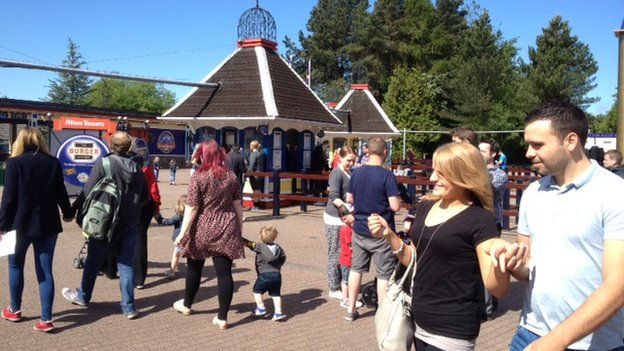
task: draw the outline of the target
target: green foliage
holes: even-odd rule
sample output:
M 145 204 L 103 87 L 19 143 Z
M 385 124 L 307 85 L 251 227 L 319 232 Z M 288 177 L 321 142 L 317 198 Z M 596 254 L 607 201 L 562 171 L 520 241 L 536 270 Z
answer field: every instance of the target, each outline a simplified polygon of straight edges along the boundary
M 548 27 L 544 28 L 542 34 L 537 37 L 536 48 L 529 47 L 529 55 L 530 61 L 528 69 L 528 78 L 531 83 L 531 87 L 540 102 L 556 99 L 563 100 L 568 100 L 582 107 L 586 107 L 590 104 L 597 101 L 597 98 L 587 97 L 588 93 L 595 87 L 594 80 L 598 67 L 588 46 L 580 41 L 577 36 L 572 35 L 568 22 L 563 20 L 561 16 L 555 16 L 550 22 Z
M 59 73 L 59 78 L 49 80 L 48 100 L 52 102 L 63 103 L 71 105 L 81 105 L 85 103 L 85 99 L 92 85 L 92 80 L 85 75 L 72 73 Z M 85 63 L 82 56 L 78 51 L 79 46 L 69 37 L 67 47 L 67 56 L 63 63 L 63 67 L 76 68 L 81 68 Z
M 523 118 L 539 103 L 552 99 L 569 100 L 583 107 L 597 100 L 587 96 L 595 86 L 594 81 L 597 66 L 588 46 L 572 35 L 568 23 L 559 16 L 554 17 L 536 40 L 536 48 L 529 47 L 529 62 L 525 63 L 519 58 L 515 40 L 506 39 L 501 31 L 493 26 L 488 12 L 473 3 L 466 7 L 463 0 L 377 0 L 369 11 L 369 0 L 320 0 L 311 12 L 307 27 L 309 35 L 299 34 L 300 48 L 291 38 L 285 37 L 286 57 L 300 74 L 305 75 L 308 59 L 312 60 L 313 88 L 324 101 L 340 101 L 351 82 L 369 83 L 371 90 L 397 128 L 411 130 L 447 130 L 458 125 L 465 125 L 477 130 L 523 130 Z M 510 160 L 525 163 L 522 134 L 488 135 L 502 144 Z M 406 146 L 415 148 L 420 153 L 429 153 L 440 143 L 448 140 L 447 136 L 436 134 L 408 134 Z M 615 107 L 607 114 L 596 118 L 596 130 L 610 131 L 615 129 Z M 398 139 L 394 144 L 400 153 L 403 143 Z
M 314 7 L 307 25 L 307 29 L 311 34 L 306 36 L 300 31 L 299 38 L 302 48 L 301 57 L 312 60 L 313 70 L 312 81 L 324 83 L 347 77 L 350 73 L 352 66 L 352 62 L 346 51 L 346 45 L 354 43 L 360 29 L 356 26 L 366 22 L 361 16 L 367 16 L 368 0 L 319 0 L 318 4 Z
M 167 89 L 161 84 L 102 78 L 94 84 L 86 99 L 89 105 L 99 107 L 127 111 L 163 113 L 175 103 L 175 94 Z
M 617 120 L 618 116 L 617 99 L 613 104 L 611 108 L 606 114 L 597 116 L 591 120 L 594 122 L 592 127 L 590 126 L 593 132 L 604 133 L 617 133 Z
M 487 130 L 516 129 L 520 127 L 517 113 L 513 113 L 514 109 L 514 98 L 518 90 L 519 76 L 515 62 L 517 51 L 513 41 L 505 41 L 501 31 L 492 27 L 489 14 L 486 10 L 479 16 L 463 34 L 464 39 L 457 49 L 458 54 L 450 60 L 452 69 L 447 80 L 446 90 L 452 107 L 444 112 L 444 116 L 460 124 L 470 126 L 475 129 Z
M 391 78 L 383 107 L 387 114 L 392 117 L 396 127 L 401 130 L 419 131 L 442 130 L 446 129 L 438 113 L 444 108 L 439 78 L 414 68 L 399 67 Z M 444 134 L 417 134 L 409 133 L 407 137 L 407 148 L 412 147 L 417 154 L 431 153 L 442 140 Z M 395 143 L 395 153 L 402 149 L 402 143 Z
M 349 88 L 345 81 L 341 79 L 338 79 L 330 82 L 318 84 L 314 86 L 314 90 L 321 100 L 327 102 L 339 102 L 345 95 L 348 92 Z
M 282 56 L 291 66 L 293 69 L 303 77 L 304 77 L 307 70 L 307 61 L 303 58 L 302 51 L 293 40 L 289 37 L 285 35 L 283 42 L 286 52 Z

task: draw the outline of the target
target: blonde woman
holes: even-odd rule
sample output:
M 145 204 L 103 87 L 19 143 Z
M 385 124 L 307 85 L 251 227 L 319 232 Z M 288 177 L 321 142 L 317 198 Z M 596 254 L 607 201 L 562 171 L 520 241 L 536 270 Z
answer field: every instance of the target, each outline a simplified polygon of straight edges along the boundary
M 64 220 L 70 221 L 74 215 L 65 187 L 60 162 L 50 154 L 42 135 L 38 129 L 29 127 L 21 130 L 12 146 L 11 157 L 7 160 L 5 182 L 0 209 L 0 234 L 16 229 L 17 238 L 15 253 L 9 256 L 9 273 L 10 305 L 2 311 L 2 318 L 16 323 L 22 319 L 21 307 L 24 284 L 24 266 L 27 249 L 32 244 L 34 250 L 35 270 L 39 287 L 41 306 L 41 318 L 34 326 L 34 330 L 48 332 L 55 328 L 52 322 L 52 309 L 54 294 L 54 280 L 52 268 L 53 256 L 58 234 L 62 229 L 58 208 L 62 210 Z
M 418 351 L 445 350 L 461 351 L 474 350 L 476 339 L 479 333 L 483 306 L 484 285 L 494 296 L 503 297 L 509 286 L 509 273 L 495 267 L 489 255 L 491 248 L 508 245 L 500 239 L 492 209 L 492 193 L 486 165 L 477 148 L 469 144 L 446 144 L 437 149 L 433 157 L 433 173 L 430 179 L 436 183 L 433 192 L 415 207 L 415 217 L 408 233 L 416 252 L 416 271 L 412 302 L 412 316 L 415 327 L 414 342 Z M 400 237 L 394 233 L 383 218 L 375 214 L 369 217 L 369 229 L 374 236 L 384 238 L 390 243 L 393 252 L 406 267 L 410 263 L 411 251 Z

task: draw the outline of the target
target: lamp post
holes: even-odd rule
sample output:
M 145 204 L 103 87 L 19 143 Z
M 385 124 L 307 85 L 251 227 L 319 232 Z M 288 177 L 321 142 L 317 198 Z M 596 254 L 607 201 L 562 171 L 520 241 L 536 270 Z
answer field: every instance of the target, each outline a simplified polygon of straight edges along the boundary
M 145 132 L 145 137 L 146 143 L 148 143 L 150 138 L 149 130 L 150 130 L 149 120 L 145 120 L 143 123 L 144 128 Z
M 185 161 L 190 161 L 190 156 L 191 144 L 190 146 L 191 140 L 191 129 L 189 125 L 186 125 L 185 130 L 185 136 L 184 140 L 185 150 Z

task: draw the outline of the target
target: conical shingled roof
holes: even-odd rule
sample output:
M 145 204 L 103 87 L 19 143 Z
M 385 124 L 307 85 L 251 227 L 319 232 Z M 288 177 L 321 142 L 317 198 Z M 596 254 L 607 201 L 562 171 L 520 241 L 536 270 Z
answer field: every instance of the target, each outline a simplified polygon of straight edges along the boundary
M 254 126 L 263 121 L 305 122 L 320 126 L 335 126 L 341 123 L 309 88 L 298 75 L 274 50 L 276 44 L 265 39 L 243 41 L 237 50 L 226 59 L 201 82 L 222 83 L 218 89 L 203 88 L 195 88 L 184 98 L 163 115 L 162 119 L 186 119 L 213 125 L 218 121 L 223 125 L 243 127 L 242 124 Z
M 351 128 L 349 132 L 353 135 L 358 135 L 366 136 L 381 135 L 394 136 L 399 134 L 398 130 L 390 120 L 384 111 L 369 90 L 368 84 L 353 84 L 351 89 L 336 106 L 336 110 L 341 111 L 339 115 L 345 126 L 350 122 Z M 329 133 L 343 134 L 347 133 L 348 129 L 344 127 L 339 127 L 333 131 L 326 131 Z M 347 117 L 351 121 L 345 120 Z

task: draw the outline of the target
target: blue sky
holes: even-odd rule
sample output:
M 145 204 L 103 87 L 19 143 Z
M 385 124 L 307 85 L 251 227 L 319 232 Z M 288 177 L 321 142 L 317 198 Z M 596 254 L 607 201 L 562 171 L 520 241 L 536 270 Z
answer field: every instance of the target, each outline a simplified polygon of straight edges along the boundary
M 0 58 L 59 65 L 66 56 L 67 37 L 71 37 L 79 46 L 89 69 L 180 80 L 199 81 L 236 48 L 236 28 L 240 15 L 256 3 L 251 0 L 191 0 L 169 1 L 165 0 L 103 1 L 43 1 L 2 0 L 0 26 Z M 501 30 L 507 39 L 515 38 L 522 57 L 526 59 L 528 46 L 535 46 L 535 40 L 552 17 L 558 14 L 570 23 L 573 33 L 589 46 L 599 66 L 596 81 L 597 87 L 590 94 L 602 99 L 588 109 L 593 113 L 603 113 L 611 107 L 617 84 L 617 41 L 612 30 L 620 28 L 624 14 L 624 0 L 476 0 L 481 7 L 490 11 L 493 24 Z M 38 100 L 47 97 L 48 80 L 57 76 L 50 72 L 0 68 L 0 95 L 15 99 Z M 280 44 L 285 35 L 296 38 L 298 31 L 304 29 L 316 0 L 261 0 L 260 5 L 272 13 L 276 21 Z M 190 88 L 167 85 L 180 99 Z

